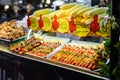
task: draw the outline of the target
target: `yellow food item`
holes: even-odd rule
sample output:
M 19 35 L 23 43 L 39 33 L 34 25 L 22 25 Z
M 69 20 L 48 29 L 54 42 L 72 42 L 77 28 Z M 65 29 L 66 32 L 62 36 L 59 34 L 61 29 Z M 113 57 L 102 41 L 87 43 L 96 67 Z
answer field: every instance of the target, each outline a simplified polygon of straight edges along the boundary
M 70 8 L 76 5 L 76 3 L 67 3 L 65 4 L 60 6 L 60 10 L 65 10 Z
M 82 24 L 85 24 L 85 21 L 88 19 L 84 18 L 80 21 Z
M 94 19 L 93 18 L 89 18 L 85 20 L 87 21 L 83 22 L 87 25 L 91 23 Z
M 100 36 L 104 38 L 110 37 L 110 31 L 108 32 L 103 32 L 99 31 L 98 33 L 98 31 L 96 32 L 97 36 Z
M 109 37 L 110 37 L 110 31 L 111 33 L 110 24 L 110 20 L 108 19 L 102 18 L 99 20 L 100 30 L 96 32 L 97 36 L 100 36 L 104 38 Z
M 69 16 L 64 16 L 66 17 L 61 17 L 64 19 L 69 20 Z
M 98 21 L 100 28 L 102 27 L 105 20 L 104 18 L 100 18 L 102 19 L 98 19 Z
M 51 19 L 53 19 L 56 14 L 57 16 L 57 13 L 61 12 L 61 10 L 57 10 L 55 11 L 54 11 L 49 14 L 48 14 Z
M 33 15 L 30 17 L 36 18 L 38 21 L 40 17 L 38 17 Z
M 38 28 L 38 22 L 36 18 L 30 17 L 31 24 L 30 27 L 32 30 L 37 30 Z
M 111 23 L 110 19 L 106 19 L 105 24 L 104 22 L 104 26 L 106 26 L 109 31 L 110 29 L 111 24 L 110 26 Z
M 90 17 L 94 17 L 95 15 L 104 14 L 106 13 L 107 9 L 106 7 L 99 7 L 101 8 L 96 8 L 92 10 L 88 11 L 86 16 Z
M 52 9 L 50 8 L 44 8 L 46 9 L 42 9 L 34 11 L 33 14 L 34 16 L 39 17 L 40 15 L 44 15 L 48 14 L 52 12 Z
M 70 16 L 74 17 L 77 16 L 77 12 L 86 7 L 87 6 L 79 6 L 79 7 L 73 10 L 69 13 L 69 17 Z
M 76 22 L 80 22 L 83 18 L 83 17 L 76 15 L 78 16 L 74 17 L 75 21 Z
M 93 7 L 84 7 L 84 8 L 77 12 L 77 13 L 79 16 L 83 16 L 84 13 L 93 9 L 95 8 Z
M 108 15 L 106 14 L 99 14 L 98 16 L 98 20 L 99 19 L 103 18 Z
M 71 12 L 72 11 L 82 6 L 78 4 L 76 5 L 71 8 L 65 11 L 67 12 L 64 14 L 69 15 Z
M 56 14 L 57 18 L 59 18 L 66 17 L 66 13 L 65 15 L 66 10 L 61 10 Z

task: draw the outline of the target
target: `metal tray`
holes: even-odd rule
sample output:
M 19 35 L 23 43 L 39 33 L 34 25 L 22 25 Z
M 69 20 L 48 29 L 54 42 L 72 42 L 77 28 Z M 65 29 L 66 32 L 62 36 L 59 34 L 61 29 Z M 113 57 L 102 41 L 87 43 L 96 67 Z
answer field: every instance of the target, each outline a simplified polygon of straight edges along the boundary
M 70 39 L 62 38 L 55 37 L 51 36 L 43 36 L 38 34 L 34 34 L 33 37 L 40 38 L 40 39 L 44 39 L 44 42 L 60 42 L 62 44 L 56 48 L 51 52 L 44 57 L 45 58 L 51 56 L 53 54 L 55 53 L 53 52 L 59 51 L 57 50 L 61 49 L 62 45 L 63 46 L 70 41 Z M 37 57 L 41 57 L 42 56 L 38 56 L 34 54 L 25 53 L 25 54 Z
M 14 42 L 21 40 L 22 40 L 26 39 L 26 36 L 24 36 L 14 40 L 9 40 L 0 38 L 0 41 L 9 42 L 9 43 Z
M 51 61 L 60 65 L 62 65 L 74 68 L 74 69 L 81 70 L 81 69 L 86 72 L 86 71 L 92 73 L 93 73 L 97 74 L 95 73 L 99 74 L 99 71 L 102 69 L 96 69 L 92 70 L 87 68 L 75 66 L 75 65 L 65 63 L 53 60 L 49 59 L 53 56 L 54 56 L 54 54 L 58 51 L 62 49 L 63 46 L 64 48 L 64 45 L 69 45 L 67 44 L 80 46 L 89 47 L 96 48 L 96 46 L 102 44 L 100 43 L 91 42 L 83 41 L 74 41 L 74 40 L 70 42 L 61 46 L 47 56 L 46 55 L 46 59 L 50 60 Z M 108 64 L 110 62 L 110 58 L 109 60 L 108 58 L 105 64 Z

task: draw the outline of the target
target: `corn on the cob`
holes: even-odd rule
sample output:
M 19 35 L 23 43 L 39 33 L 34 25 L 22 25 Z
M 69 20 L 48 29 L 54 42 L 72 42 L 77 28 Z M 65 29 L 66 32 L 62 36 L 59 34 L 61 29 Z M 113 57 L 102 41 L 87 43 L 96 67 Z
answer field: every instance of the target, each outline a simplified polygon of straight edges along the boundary
M 39 18 L 39 17 L 32 15 L 30 16 L 38 20 Z
M 77 16 L 77 12 L 84 8 L 85 8 L 85 6 L 81 6 L 77 8 L 70 12 L 69 16 L 73 16 L 73 17 Z
M 106 19 L 102 18 L 98 20 L 99 26 L 100 26 L 100 30 L 101 30 L 101 26 L 102 27 L 105 20 Z
M 80 16 L 87 17 L 83 15 L 85 14 L 89 11 L 95 8 L 93 7 L 88 7 L 86 8 L 85 8 L 79 11 L 78 14 Z
M 95 8 L 92 7 L 85 7 L 81 10 L 77 12 L 79 13 L 76 13 L 80 16 L 83 16 L 84 13 L 93 9 Z
M 72 11 L 76 9 L 82 5 L 76 4 L 78 5 L 76 5 L 71 8 L 67 10 L 66 11 L 66 15 L 69 15 L 71 12 Z
M 96 15 L 102 14 L 106 13 L 107 9 L 108 8 L 102 7 L 98 8 L 96 8 L 92 10 L 88 11 L 88 12 L 87 16 L 92 17 Z
M 76 5 L 76 3 L 68 3 L 60 6 L 60 10 L 65 10 L 70 8 Z
M 83 17 L 77 15 L 75 18 L 74 16 L 74 18 L 76 22 L 80 22 L 83 18 Z
M 48 13 L 49 17 L 54 18 L 55 14 L 56 16 L 57 14 L 58 13 L 62 10 L 58 10 L 54 11 L 49 14 Z
M 34 16 L 39 17 L 41 15 L 45 15 L 51 13 L 52 9 L 48 8 L 46 8 L 44 9 L 38 10 L 34 12 L 33 13 Z
M 99 14 L 98 17 L 98 19 L 105 18 L 103 17 L 108 15 L 107 14 Z
M 58 18 L 66 17 L 66 13 L 65 15 L 66 10 L 61 10 L 56 14 Z
M 85 24 L 85 21 L 88 19 L 84 18 L 80 21 L 80 23 Z
M 88 18 L 88 20 L 87 18 L 85 22 L 83 22 L 87 25 L 90 24 L 93 20 L 93 18 Z

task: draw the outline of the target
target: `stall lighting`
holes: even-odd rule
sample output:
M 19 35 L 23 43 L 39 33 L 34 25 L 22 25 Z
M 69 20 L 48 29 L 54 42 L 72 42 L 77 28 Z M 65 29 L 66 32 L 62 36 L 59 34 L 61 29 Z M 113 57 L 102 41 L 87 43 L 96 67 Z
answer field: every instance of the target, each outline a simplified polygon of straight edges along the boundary
M 24 2 L 21 0 L 19 0 L 19 3 L 22 4 Z
M 59 0 L 57 0 L 53 2 L 53 5 L 59 6 L 64 4 L 66 2 Z
M 43 8 L 43 4 L 41 2 L 39 5 L 40 8 Z
M 44 3 L 46 1 L 43 0 L 40 2 Z
M 46 4 L 50 4 L 51 2 L 52 1 L 48 0 L 46 2 Z
M 45 4 L 45 8 L 46 7 L 49 5 Z
M 5 5 L 4 9 L 6 10 L 9 9 L 9 5 Z
M 53 2 L 53 6 L 56 11 L 56 7 L 60 6 L 64 4 L 65 4 L 65 2 L 60 0 L 57 0 Z

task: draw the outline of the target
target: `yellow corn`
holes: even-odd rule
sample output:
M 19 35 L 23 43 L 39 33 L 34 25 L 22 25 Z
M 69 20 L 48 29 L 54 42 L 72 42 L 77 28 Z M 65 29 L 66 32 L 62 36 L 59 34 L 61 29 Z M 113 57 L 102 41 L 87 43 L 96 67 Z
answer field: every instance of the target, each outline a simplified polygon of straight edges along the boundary
M 99 14 L 98 17 L 98 19 L 105 18 L 103 17 L 108 15 L 107 14 Z
M 52 18 L 54 18 L 55 14 L 56 16 L 57 14 L 58 13 L 62 10 L 57 10 L 55 11 L 54 11 L 49 14 L 48 15 Z
M 98 8 L 96 8 L 92 10 L 89 11 L 87 15 L 90 17 L 94 17 L 92 16 L 102 14 L 106 13 L 107 9 L 108 8 L 102 7 Z
M 77 8 L 70 12 L 69 16 L 73 16 L 73 17 L 77 16 L 77 12 L 84 8 L 85 8 L 85 6 L 81 6 Z
M 88 20 L 87 18 L 85 22 L 83 22 L 87 25 L 90 24 L 93 20 L 93 18 L 88 18 Z
M 67 10 L 66 11 L 66 15 L 69 15 L 71 12 L 72 11 L 76 9 L 82 5 L 76 4 L 78 5 L 76 5 L 71 8 Z
M 85 21 L 88 19 L 84 18 L 80 21 L 82 24 L 85 24 Z
M 66 4 L 65 4 L 61 6 L 60 5 L 60 10 L 65 10 L 70 8 L 76 5 L 76 3 L 68 3 Z
M 61 10 L 56 14 L 58 18 L 66 17 L 66 13 L 65 15 L 66 10 Z
M 103 22 L 106 20 L 103 18 L 102 18 L 98 20 L 99 26 L 102 27 L 103 26 Z
M 79 13 L 76 13 L 80 16 L 83 16 L 84 13 L 93 9 L 93 7 L 85 7 L 81 10 L 77 12 Z
M 33 13 L 34 16 L 39 17 L 41 15 L 45 15 L 51 13 L 52 9 L 48 8 L 44 8 L 46 9 L 41 9 L 34 12 Z
M 74 18 L 76 22 L 80 22 L 83 18 L 83 17 L 77 15 L 75 18 L 74 16 Z

